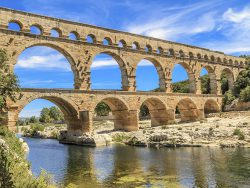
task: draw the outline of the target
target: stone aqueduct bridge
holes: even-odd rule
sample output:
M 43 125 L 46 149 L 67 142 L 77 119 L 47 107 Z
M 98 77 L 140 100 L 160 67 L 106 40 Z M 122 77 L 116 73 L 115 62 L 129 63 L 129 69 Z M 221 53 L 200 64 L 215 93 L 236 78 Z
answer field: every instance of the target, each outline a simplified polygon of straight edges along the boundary
M 152 122 L 152 126 L 163 125 L 173 122 L 175 118 L 175 110 L 178 106 L 183 121 L 198 120 L 204 118 L 204 112 L 220 110 L 222 101 L 220 80 L 222 72 L 225 72 L 229 80 L 230 89 L 239 72 L 243 70 L 246 64 L 245 59 L 226 55 L 221 52 L 212 51 L 207 49 L 138 35 L 79 23 L 4 8 L 0 8 L 0 48 L 6 49 L 9 57 L 9 63 L 11 70 L 13 70 L 19 56 L 25 49 L 35 46 L 47 46 L 55 49 L 62 53 L 68 60 L 74 74 L 74 90 L 42 89 L 22 89 L 22 98 L 15 103 L 9 102 L 9 110 L 4 114 L 6 118 L 4 124 L 8 125 L 10 129 L 14 129 L 19 113 L 23 107 L 33 100 L 40 98 L 46 99 L 56 104 L 64 113 L 68 126 L 68 130 L 77 130 L 85 132 L 91 131 L 93 111 L 96 105 L 102 100 L 109 105 L 114 116 L 115 128 L 122 128 L 129 131 L 138 129 L 138 113 L 141 105 L 144 104 L 149 108 Z M 116 60 L 120 67 L 122 79 L 122 91 L 91 91 L 90 67 L 94 57 L 101 53 L 105 53 L 110 55 Z M 136 82 L 135 75 L 137 64 L 143 59 L 150 60 L 156 68 L 159 76 L 159 86 L 162 92 L 136 92 Z M 179 94 L 171 92 L 172 70 L 176 64 L 181 64 L 186 70 L 189 76 L 190 88 L 190 94 Z M 202 68 L 206 68 L 210 77 L 211 94 L 207 95 L 201 94 L 201 90 L 200 73 Z M 8 29 L 9 23 L 17 23 L 20 27 L 20 31 L 13 31 Z M 41 31 L 40 35 L 32 34 L 30 29 L 32 25 Z M 59 36 L 55 37 L 50 36 L 51 30 L 57 31 Z M 74 35 L 76 40 L 69 39 L 69 34 Z M 108 42 L 106 44 L 102 43 L 104 39 Z M 91 38 L 91 42 L 85 38 Z

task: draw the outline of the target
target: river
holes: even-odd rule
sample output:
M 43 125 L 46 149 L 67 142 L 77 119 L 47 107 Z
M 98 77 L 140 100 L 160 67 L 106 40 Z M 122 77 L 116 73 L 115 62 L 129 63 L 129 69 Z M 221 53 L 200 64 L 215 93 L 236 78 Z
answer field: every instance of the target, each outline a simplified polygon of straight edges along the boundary
M 239 148 L 237 149 L 228 148 L 224 149 L 216 148 L 170 148 L 154 149 L 133 147 L 121 145 L 114 145 L 107 147 L 89 148 L 71 145 L 65 145 L 59 144 L 57 140 L 24 138 L 30 148 L 28 159 L 31 163 L 32 167 L 32 172 L 36 175 L 40 174 L 41 168 L 52 174 L 55 182 L 60 185 L 64 186 L 72 183 L 84 188 L 107 187 L 168 187 L 172 188 L 183 187 L 215 187 L 224 188 L 229 187 L 250 188 L 250 149 Z

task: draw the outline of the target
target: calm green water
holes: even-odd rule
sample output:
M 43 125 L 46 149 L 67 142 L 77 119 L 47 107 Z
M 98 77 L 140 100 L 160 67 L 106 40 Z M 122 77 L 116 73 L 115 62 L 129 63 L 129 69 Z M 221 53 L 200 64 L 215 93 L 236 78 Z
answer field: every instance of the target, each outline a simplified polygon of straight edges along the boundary
M 24 138 L 30 147 L 30 151 L 28 158 L 32 165 L 32 169 L 33 173 L 38 174 L 42 168 L 54 175 L 54 179 L 58 184 L 65 185 L 73 183 L 82 187 L 139 187 L 168 187 L 172 188 L 179 187 L 219 187 L 224 188 L 229 187 L 250 188 L 250 149 L 241 149 L 197 148 L 159 149 L 161 150 L 125 146 L 121 145 L 116 145 L 108 147 L 94 148 L 87 148 L 69 145 L 61 145 L 55 140 L 48 140 Z

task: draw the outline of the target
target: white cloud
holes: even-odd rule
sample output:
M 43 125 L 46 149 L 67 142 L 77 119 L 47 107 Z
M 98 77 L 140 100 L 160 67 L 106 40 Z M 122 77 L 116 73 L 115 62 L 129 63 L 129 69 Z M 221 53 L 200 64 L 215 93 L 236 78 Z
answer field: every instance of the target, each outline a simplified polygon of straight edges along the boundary
M 154 14 L 149 19 L 137 20 L 132 22 L 128 27 L 124 28 L 130 32 L 144 35 L 159 38 L 165 39 L 172 40 L 180 39 L 181 36 L 189 36 L 197 34 L 211 31 L 215 28 L 216 24 L 216 16 L 215 12 L 210 10 L 218 3 L 210 2 L 203 2 L 201 3 L 193 4 L 192 6 L 180 7 L 176 7 L 173 9 L 158 8 Z
M 226 20 L 237 23 L 241 23 L 247 19 L 250 19 L 250 12 L 249 7 L 247 7 L 241 11 L 235 12 L 237 11 L 235 11 L 231 8 L 230 8 L 223 14 L 223 18 Z
M 16 68 L 31 69 L 58 69 L 66 71 L 71 71 L 71 68 L 69 63 L 67 62 L 65 62 L 65 58 L 63 55 L 59 54 L 50 54 L 46 56 L 45 55 L 41 56 L 26 56 L 19 59 L 17 63 Z
M 205 42 L 204 45 L 206 47 L 218 50 L 223 51 L 227 53 L 243 53 L 250 52 L 250 7 L 248 6 L 239 11 L 235 11 L 234 9 L 230 8 L 222 15 L 221 25 L 223 25 L 220 31 L 224 37 L 224 39 L 210 42 Z

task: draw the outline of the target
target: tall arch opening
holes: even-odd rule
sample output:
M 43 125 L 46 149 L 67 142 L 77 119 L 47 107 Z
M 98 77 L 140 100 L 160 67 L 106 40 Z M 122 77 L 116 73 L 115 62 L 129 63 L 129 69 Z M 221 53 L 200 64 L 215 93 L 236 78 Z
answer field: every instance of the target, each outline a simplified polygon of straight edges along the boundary
M 172 88 L 173 92 L 178 93 L 195 93 L 196 88 L 195 85 L 195 78 L 194 74 L 191 69 L 190 66 L 184 63 L 178 63 L 180 64 L 175 64 L 174 68 L 172 71 Z
M 181 99 L 176 106 L 176 119 L 178 119 L 180 117 L 181 122 L 190 122 L 199 120 L 199 112 L 196 105 L 194 103 L 191 99 L 187 98 L 185 99 Z
M 40 96 L 33 98 L 24 103 L 22 103 L 18 110 L 18 118 L 17 125 L 25 127 L 27 125 L 36 127 L 32 131 L 41 129 L 42 131 L 46 127 L 56 126 L 60 126 L 64 129 L 74 130 L 78 130 L 80 125 L 77 112 L 74 106 L 64 99 L 58 97 L 52 96 Z
M 157 91 L 157 92 L 161 91 L 165 91 L 166 87 L 165 86 L 165 78 L 162 67 L 161 67 L 160 63 L 155 60 L 151 59 L 143 59 L 137 64 L 136 73 L 136 85 L 137 91 Z
M 98 126 L 103 126 L 107 125 L 108 123 L 108 129 L 120 130 L 129 130 L 130 128 L 129 122 L 128 120 L 129 114 L 129 110 L 127 106 L 124 101 L 120 100 L 121 99 L 110 97 L 112 98 L 105 98 L 100 101 L 95 107 L 95 112 L 93 118 L 95 126 L 96 124 L 97 126 L 96 127 L 94 126 L 97 130 L 98 132 Z M 97 122 L 102 121 L 106 121 L 108 120 L 109 122 L 105 124 L 102 122 L 103 123 L 97 125 Z
M 211 113 L 215 113 L 220 112 L 220 108 L 218 104 L 215 100 L 211 99 L 209 99 L 205 102 L 204 107 L 204 111 L 205 115 L 207 115 Z
M 146 119 L 150 119 L 151 121 L 151 126 L 157 126 L 166 125 L 173 122 L 175 117 L 174 116 L 174 112 L 170 110 L 167 109 L 165 104 L 160 99 L 156 98 L 148 98 L 150 99 L 146 99 L 142 104 L 140 108 L 139 116 L 140 120 Z
M 103 52 L 95 56 L 95 57 L 91 65 L 90 72 L 91 70 L 91 89 L 104 89 L 119 90 L 124 89 L 125 91 L 128 86 L 128 82 L 127 73 L 124 62 L 123 61 L 118 55 L 111 53 L 107 52 Z
M 204 67 L 203 67 L 200 73 L 201 90 L 202 94 L 215 94 L 217 93 L 216 89 L 217 91 L 216 82 L 216 76 L 214 71 L 210 66 L 206 66 Z
M 69 56 L 65 57 L 65 56 L 60 49 L 56 50 L 55 48 L 44 46 L 34 46 L 28 48 L 22 52 L 19 56 L 16 64 L 14 68 L 14 73 L 18 76 L 20 83 L 21 88 L 62 88 L 73 89 L 74 83 L 74 74 L 72 71 L 73 67 L 70 67 L 73 63 Z
M 221 76 L 221 90 L 223 95 L 226 91 L 233 89 L 234 80 L 234 76 L 232 71 L 230 69 L 226 68 L 222 71 Z

